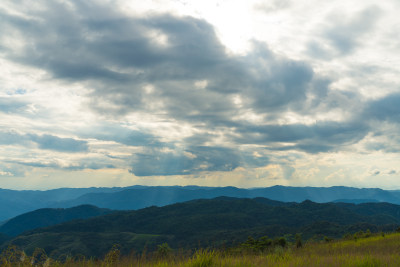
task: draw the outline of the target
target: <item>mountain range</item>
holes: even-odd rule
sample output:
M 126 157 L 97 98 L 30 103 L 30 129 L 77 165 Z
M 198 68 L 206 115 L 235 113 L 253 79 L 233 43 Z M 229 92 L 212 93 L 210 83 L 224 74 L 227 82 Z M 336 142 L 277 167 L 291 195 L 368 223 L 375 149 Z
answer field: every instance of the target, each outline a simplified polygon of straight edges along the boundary
M 221 196 L 235 197 L 240 198 L 249 198 L 262 197 L 274 200 L 286 202 L 301 202 L 307 199 L 316 202 L 321 203 L 338 201 L 343 202 L 357 203 L 372 202 L 386 202 L 396 204 L 400 204 L 400 191 L 396 190 L 384 190 L 377 188 L 357 188 L 337 186 L 333 187 L 297 187 L 275 186 L 264 188 L 257 188 L 247 189 L 231 187 L 165 186 L 132 186 L 130 187 L 98 188 L 63 188 L 44 191 L 24 190 L 20 191 L 16 190 L 0 189 L 0 221 L 4 221 L 11 218 L 27 212 L 42 208 L 67 208 L 87 204 L 115 210 L 134 210 L 152 206 L 162 206 L 197 199 L 209 199 Z

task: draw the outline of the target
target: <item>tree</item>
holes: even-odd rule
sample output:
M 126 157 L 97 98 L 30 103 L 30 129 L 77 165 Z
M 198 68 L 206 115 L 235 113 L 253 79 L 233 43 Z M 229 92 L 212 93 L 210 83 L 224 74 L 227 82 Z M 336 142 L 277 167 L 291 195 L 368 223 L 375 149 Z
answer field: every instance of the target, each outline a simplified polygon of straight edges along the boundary
M 160 245 L 158 245 L 157 253 L 158 257 L 162 258 L 166 258 L 170 257 L 172 250 L 168 244 L 169 243 L 164 243 Z

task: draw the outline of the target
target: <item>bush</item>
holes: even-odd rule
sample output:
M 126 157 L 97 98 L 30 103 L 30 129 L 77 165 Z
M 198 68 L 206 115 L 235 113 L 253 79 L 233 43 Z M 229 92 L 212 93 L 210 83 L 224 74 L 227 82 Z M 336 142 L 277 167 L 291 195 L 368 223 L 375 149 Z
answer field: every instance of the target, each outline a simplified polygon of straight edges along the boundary
M 214 266 L 215 259 L 216 255 L 215 251 L 202 250 L 198 250 L 200 251 L 197 251 L 190 261 L 189 267 L 205 267 Z
M 32 255 L 31 260 L 31 264 L 34 266 L 43 266 L 47 260 L 48 258 L 46 252 L 41 248 L 35 248 L 35 249 Z
M 110 250 L 106 255 L 104 261 L 108 264 L 112 264 L 118 262 L 120 257 L 120 245 L 116 244 L 114 244 L 112 248 Z
M 372 235 L 370 230 L 368 229 L 367 229 L 364 235 L 365 238 L 367 238 L 371 236 Z
M 277 246 L 281 246 L 282 248 L 286 247 L 287 243 L 286 239 L 283 237 L 278 237 L 280 238 L 275 238 L 273 242 L 274 245 Z
M 1 266 L 17 264 L 27 261 L 27 257 L 25 253 L 19 249 L 14 245 L 9 245 L 0 255 L 0 264 Z
M 160 258 L 169 258 L 171 256 L 172 250 L 168 244 L 169 243 L 164 243 L 160 245 L 158 245 L 157 254 L 157 256 Z

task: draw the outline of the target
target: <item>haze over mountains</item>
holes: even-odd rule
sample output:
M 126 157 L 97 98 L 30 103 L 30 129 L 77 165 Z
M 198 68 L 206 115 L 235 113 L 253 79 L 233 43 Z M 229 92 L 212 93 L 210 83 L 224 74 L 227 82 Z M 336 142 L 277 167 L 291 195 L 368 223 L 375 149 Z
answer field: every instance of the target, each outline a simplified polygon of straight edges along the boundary
M 166 186 L 158 186 L 154 187 L 146 186 L 133 186 L 121 188 L 63 188 L 44 191 L 39 191 L 27 190 L 23 191 L 0 189 L 0 222 L 27 212 L 42 208 L 67 208 L 87 204 L 115 210 L 132 210 L 139 209 L 151 206 L 161 206 L 196 199 L 208 199 L 222 196 L 242 198 L 247 198 L 264 197 L 269 199 L 287 202 L 301 202 L 308 199 L 312 201 L 321 203 L 338 201 L 343 202 L 357 203 L 372 202 L 384 202 L 400 204 L 400 191 L 392 190 L 384 190 L 376 188 L 365 188 L 361 189 L 357 188 L 336 186 L 337 187 L 294 187 L 276 186 L 264 188 L 245 189 L 232 187 Z

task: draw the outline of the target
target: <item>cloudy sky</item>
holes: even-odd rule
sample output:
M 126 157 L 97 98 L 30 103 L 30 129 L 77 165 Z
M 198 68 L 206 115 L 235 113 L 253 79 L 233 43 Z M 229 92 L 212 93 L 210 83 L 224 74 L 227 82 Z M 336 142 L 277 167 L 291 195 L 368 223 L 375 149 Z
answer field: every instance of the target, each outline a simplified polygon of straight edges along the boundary
M 261 187 L 276 185 L 309 186 L 327 186 L 338 185 L 400 189 L 400 20 L 398 13 L 400 2 L 396 0 L 317 1 L 271 0 L 256 1 L 228 0 L 151 0 L 101 0 L 47 1 L 1 0 L 0 8 L 0 188 L 43 189 L 63 187 L 150 185 L 190 185 Z

